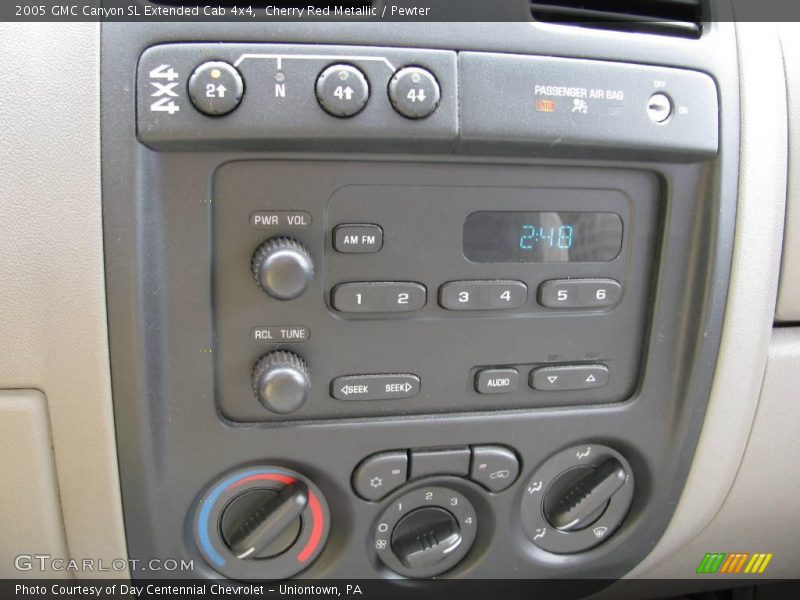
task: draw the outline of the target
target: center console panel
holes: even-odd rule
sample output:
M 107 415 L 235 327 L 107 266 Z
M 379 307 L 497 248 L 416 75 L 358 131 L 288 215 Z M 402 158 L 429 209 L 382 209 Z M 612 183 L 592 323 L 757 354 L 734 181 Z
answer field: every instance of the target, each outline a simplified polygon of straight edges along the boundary
M 265 28 L 185 23 L 180 29 L 104 24 L 103 119 L 104 212 L 112 369 L 124 505 L 131 557 L 187 557 L 196 560 L 192 576 L 274 580 L 295 577 L 354 578 L 611 578 L 623 576 L 645 556 L 664 532 L 682 489 L 702 422 L 718 348 L 735 216 L 738 136 L 733 28 L 719 22 L 698 40 L 676 40 L 667 48 L 633 35 L 631 49 L 595 32 L 528 23 L 485 25 L 442 26 L 438 38 L 415 26 L 398 32 L 344 23 Z

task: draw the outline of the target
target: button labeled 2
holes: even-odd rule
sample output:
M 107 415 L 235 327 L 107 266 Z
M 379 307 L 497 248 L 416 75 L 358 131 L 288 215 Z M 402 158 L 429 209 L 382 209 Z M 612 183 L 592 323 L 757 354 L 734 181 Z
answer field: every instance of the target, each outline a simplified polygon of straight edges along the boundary
M 426 304 L 427 292 L 425 286 L 414 282 L 356 282 L 341 284 L 335 287 L 331 294 L 331 302 L 334 308 L 340 312 L 357 313 L 398 312 L 408 312 L 421 309 Z
M 527 286 L 521 281 L 488 280 L 486 281 L 454 281 L 442 285 L 439 292 L 439 300 L 442 307 L 449 310 L 505 310 L 519 308 L 527 302 Z

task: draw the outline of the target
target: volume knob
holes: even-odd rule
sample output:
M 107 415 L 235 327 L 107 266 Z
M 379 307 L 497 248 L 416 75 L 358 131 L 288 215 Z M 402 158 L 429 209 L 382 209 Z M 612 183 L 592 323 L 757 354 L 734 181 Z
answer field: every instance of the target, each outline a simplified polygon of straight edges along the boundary
M 275 237 L 267 240 L 256 250 L 252 258 L 251 265 L 253 275 L 260 288 L 274 298 L 281 300 L 288 300 L 296 298 L 303 294 L 313 280 L 314 272 L 314 266 L 309 251 L 299 242 L 289 237 Z
M 254 368 L 252 381 L 255 394 L 259 400 L 267 409 L 280 414 L 290 413 L 296 410 L 306 401 L 310 388 L 310 379 L 308 367 L 303 359 L 294 353 L 283 351 L 274 351 L 263 356 L 256 364 Z

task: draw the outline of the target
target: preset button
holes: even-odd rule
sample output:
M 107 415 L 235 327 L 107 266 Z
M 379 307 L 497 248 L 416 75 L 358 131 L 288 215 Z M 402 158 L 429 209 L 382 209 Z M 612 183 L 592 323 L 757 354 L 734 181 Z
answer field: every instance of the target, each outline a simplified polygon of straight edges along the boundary
M 622 291 L 621 285 L 613 279 L 565 279 L 545 281 L 539 288 L 539 303 L 544 306 L 554 308 L 595 308 L 612 306 L 619 302 Z
M 394 312 L 408 312 L 421 309 L 425 305 L 427 293 L 423 285 L 413 282 L 355 282 L 337 285 L 333 290 L 331 296 L 331 302 L 334 308 L 340 312 L 359 313 Z
M 455 281 L 447 283 L 441 286 L 439 292 L 439 302 L 442 307 L 449 310 L 505 310 L 519 308 L 527 302 L 527 286 L 521 281 L 489 280 L 487 281 Z

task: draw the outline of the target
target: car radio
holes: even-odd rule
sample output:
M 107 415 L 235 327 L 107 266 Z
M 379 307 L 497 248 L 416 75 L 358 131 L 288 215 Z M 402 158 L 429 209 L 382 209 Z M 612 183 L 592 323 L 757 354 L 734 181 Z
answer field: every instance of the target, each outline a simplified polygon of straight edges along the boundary
M 625 170 L 441 166 L 402 164 L 386 170 L 356 162 L 326 163 L 244 161 L 226 164 L 216 172 L 212 204 L 215 266 L 213 283 L 218 353 L 218 400 L 222 414 L 234 421 L 257 421 L 473 411 L 618 402 L 629 396 L 637 383 L 649 289 L 654 270 L 660 204 L 658 180 L 650 174 Z M 314 168 L 315 178 L 303 177 L 307 168 Z

